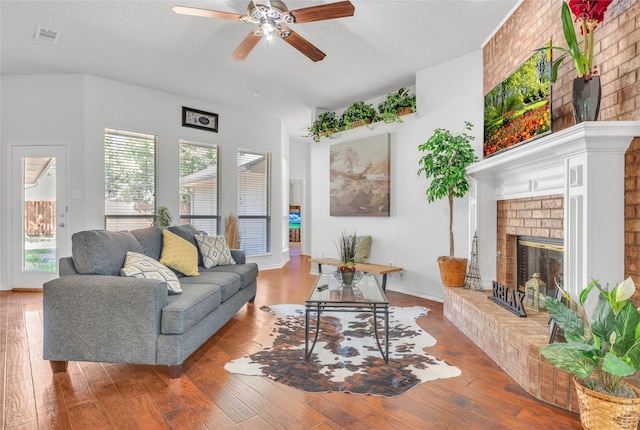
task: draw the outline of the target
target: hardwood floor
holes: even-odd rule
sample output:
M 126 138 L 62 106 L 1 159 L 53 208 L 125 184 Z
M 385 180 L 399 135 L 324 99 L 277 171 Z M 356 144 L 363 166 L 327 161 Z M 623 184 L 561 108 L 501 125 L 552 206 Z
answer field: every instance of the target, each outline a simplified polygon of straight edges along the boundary
M 223 369 L 225 362 L 257 350 L 251 342 L 267 316 L 260 306 L 282 303 L 303 303 L 317 278 L 309 273 L 309 257 L 295 255 L 284 269 L 259 272 L 257 301 L 247 306 L 185 362 L 183 377 L 170 381 L 165 367 L 155 366 L 70 362 L 68 373 L 52 374 L 48 362 L 42 360 L 42 295 L 38 292 L 0 292 L 0 403 L 0 429 L 11 429 L 341 429 L 581 429 L 578 416 L 535 400 L 527 394 L 488 357 L 442 316 L 442 304 L 388 291 L 391 305 L 404 306 L 422 305 L 431 308 L 429 315 L 419 320 L 420 325 L 439 341 L 426 351 L 462 369 L 460 377 L 424 383 L 394 399 L 339 393 L 309 394 L 263 378 L 230 374 Z

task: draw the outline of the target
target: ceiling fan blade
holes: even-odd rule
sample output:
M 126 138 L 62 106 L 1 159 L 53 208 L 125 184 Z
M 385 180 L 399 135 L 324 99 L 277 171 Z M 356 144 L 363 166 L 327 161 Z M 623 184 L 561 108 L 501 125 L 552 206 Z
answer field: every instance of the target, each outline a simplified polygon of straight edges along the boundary
M 176 13 L 185 15 L 206 17 L 211 18 L 218 18 L 234 20 L 240 21 L 242 15 L 233 13 L 216 11 L 212 10 L 204 9 L 182 6 L 174 6 L 172 10 Z
M 256 35 L 253 30 L 241 43 L 231 55 L 231 58 L 237 60 L 244 60 L 251 51 L 257 44 L 261 40 L 261 36 Z
M 315 62 L 321 61 L 326 55 L 316 47 L 301 36 L 297 33 L 288 28 L 282 28 L 282 30 L 286 30 L 290 34 L 282 39 L 295 48 L 306 56 L 310 59 Z
M 296 23 L 302 23 L 326 20 L 350 16 L 354 15 L 355 8 L 350 1 L 342 1 L 335 3 L 327 4 L 305 8 L 289 11 L 289 12 L 294 18 Z

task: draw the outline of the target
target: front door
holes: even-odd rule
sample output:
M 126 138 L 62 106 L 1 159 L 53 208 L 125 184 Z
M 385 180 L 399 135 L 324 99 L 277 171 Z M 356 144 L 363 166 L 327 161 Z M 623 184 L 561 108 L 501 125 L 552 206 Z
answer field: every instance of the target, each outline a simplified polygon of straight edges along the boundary
M 12 176 L 11 180 L 13 193 L 12 200 L 12 257 L 10 286 L 15 289 L 27 289 L 42 288 L 43 283 L 57 277 L 58 258 L 67 255 L 66 236 L 65 232 L 67 212 L 65 174 L 65 146 L 12 146 Z

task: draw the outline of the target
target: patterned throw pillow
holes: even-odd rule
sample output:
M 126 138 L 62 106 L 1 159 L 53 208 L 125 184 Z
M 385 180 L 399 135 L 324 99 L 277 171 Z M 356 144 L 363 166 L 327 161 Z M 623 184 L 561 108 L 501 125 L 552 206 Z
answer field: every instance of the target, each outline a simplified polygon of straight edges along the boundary
M 198 242 L 203 259 L 204 267 L 209 268 L 219 265 L 236 264 L 231 255 L 231 253 L 224 236 L 210 236 L 197 234 L 195 237 L 197 242 Z
M 124 265 L 121 271 L 124 276 L 148 279 L 153 279 L 165 281 L 168 286 L 168 290 L 169 294 L 178 294 L 182 293 L 181 285 L 176 275 L 172 270 L 146 255 L 134 252 L 127 252 Z
M 193 244 L 177 235 L 167 230 L 163 230 L 163 244 L 160 261 L 163 264 L 182 273 L 187 276 L 197 276 L 200 274 L 198 270 L 198 250 Z

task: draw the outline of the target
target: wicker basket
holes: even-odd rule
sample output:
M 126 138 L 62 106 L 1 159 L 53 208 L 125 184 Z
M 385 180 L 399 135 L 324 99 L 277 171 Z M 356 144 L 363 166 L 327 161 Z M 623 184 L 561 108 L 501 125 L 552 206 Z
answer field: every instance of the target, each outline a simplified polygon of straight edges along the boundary
M 452 258 L 439 258 L 438 260 L 440 271 L 441 279 L 443 286 L 452 287 L 462 287 L 465 283 L 467 263 L 467 259 L 456 258 Z
M 615 397 L 588 389 L 579 383 L 574 375 L 573 380 L 576 388 L 581 422 L 585 430 L 637 430 L 640 417 L 640 389 L 628 384 L 627 384 L 638 396 L 638 398 L 625 398 Z

